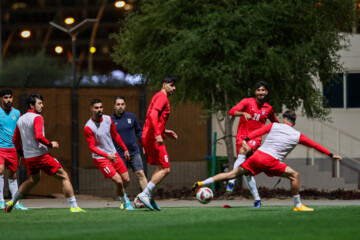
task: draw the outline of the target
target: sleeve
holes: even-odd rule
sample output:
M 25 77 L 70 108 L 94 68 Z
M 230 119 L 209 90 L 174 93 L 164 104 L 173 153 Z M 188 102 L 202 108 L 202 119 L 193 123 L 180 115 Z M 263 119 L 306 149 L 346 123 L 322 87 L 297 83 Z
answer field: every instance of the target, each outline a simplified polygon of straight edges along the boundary
M 275 115 L 273 108 L 272 107 L 268 116 L 268 118 L 271 122 L 275 122 L 279 123 L 279 122 Z
M 156 99 L 151 112 L 150 115 L 150 121 L 155 131 L 156 136 L 157 136 L 162 134 L 158 126 L 159 126 L 159 114 L 167 103 L 167 99 L 164 97 L 160 97 Z
M 125 151 L 127 151 L 128 150 L 121 137 L 116 130 L 115 124 L 114 123 L 112 119 L 111 118 L 111 122 L 110 133 L 114 141 Z
M 142 133 L 142 128 L 139 123 L 135 115 L 134 117 L 134 126 L 135 134 L 140 141 L 141 143 Z
M 244 99 L 242 100 L 236 105 L 232 108 L 230 109 L 229 114 L 230 116 L 234 116 L 235 111 L 243 111 L 245 108 L 247 104 L 247 99 Z
M 16 126 L 13 137 L 13 142 L 17 151 L 19 155 L 19 156 L 23 156 L 23 152 L 21 143 L 21 139 L 20 132 L 17 126 Z
M 105 158 L 109 155 L 103 152 L 97 148 L 96 147 L 95 137 L 93 132 L 90 127 L 86 126 L 85 127 L 84 129 L 86 140 L 88 144 L 90 151 L 94 153 L 104 157 Z
M 42 144 L 48 147 L 52 148 L 52 145 L 50 141 L 46 139 L 44 135 L 43 134 L 43 130 L 44 124 L 43 117 L 41 116 L 36 116 L 34 120 L 34 126 L 35 136 L 36 140 L 40 142 Z
M 254 131 L 248 135 L 249 136 L 244 139 L 246 141 L 248 141 L 257 137 L 263 136 L 264 134 L 269 133 L 273 125 L 273 123 L 271 123 L 267 125 Z
M 330 151 L 321 145 L 310 139 L 304 135 L 302 134 L 300 134 L 299 143 L 300 144 L 304 145 L 308 147 L 313 148 L 318 151 L 325 154 L 331 156 L 331 158 L 333 154 L 330 153 Z

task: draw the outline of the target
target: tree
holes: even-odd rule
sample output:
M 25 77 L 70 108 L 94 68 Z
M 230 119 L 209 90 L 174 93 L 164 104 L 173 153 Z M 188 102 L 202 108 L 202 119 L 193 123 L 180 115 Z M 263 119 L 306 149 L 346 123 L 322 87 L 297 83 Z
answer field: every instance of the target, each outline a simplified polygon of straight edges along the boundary
M 253 85 L 260 80 L 267 81 L 271 90 L 268 101 L 278 111 L 284 106 L 290 109 L 301 109 L 307 117 L 325 119 L 330 110 L 323 107 L 323 97 L 315 85 L 316 77 L 324 84 L 329 82 L 333 73 L 338 72 L 342 69 L 337 52 L 346 47 L 347 39 L 345 34 L 339 34 L 340 30 L 351 31 L 355 15 L 354 0 L 241 0 L 226 0 L 222 1 L 202 0 L 185 1 L 177 0 L 143 0 L 140 12 L 129 15 L 119 33 L 111 36 L 117 41 L 112 56 L 114 61 L 128 69 L 130 73 L 142 74 L 153 85 L 159 86 L 164 73 L 174 74 L 180 79 L 175 96 L 176 101 L 190 100 L 196 104 L 201 103 L 207 114 L 217 113 L 218 121 L 225 120 L 224 136 L 231 136 L 234 119 L 228 115 L 229 109 L 243 98 L 253 95 Z M 234 161 L 234 151 L 231 137 L 226 137 L 225 141 L 230 164 Z

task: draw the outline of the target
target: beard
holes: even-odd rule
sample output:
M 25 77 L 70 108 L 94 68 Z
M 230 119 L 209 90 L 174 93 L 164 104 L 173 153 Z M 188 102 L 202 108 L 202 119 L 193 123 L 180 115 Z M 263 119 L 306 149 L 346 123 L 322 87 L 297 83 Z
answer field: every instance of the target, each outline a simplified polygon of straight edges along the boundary
M 101 118 L 103 114 L 102 112 L 99 112 L 95 114 L 96 117 Z

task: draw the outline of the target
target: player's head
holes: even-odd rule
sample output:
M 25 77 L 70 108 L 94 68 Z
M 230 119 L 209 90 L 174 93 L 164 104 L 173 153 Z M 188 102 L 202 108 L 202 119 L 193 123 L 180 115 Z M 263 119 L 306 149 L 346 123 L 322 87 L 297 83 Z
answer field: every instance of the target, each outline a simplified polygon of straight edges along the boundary
M 284 122 L 286 121 L 288 123 L 294 126 L 296 122 L 296 118 L 297 118 L 295 111 L 289 110 L 288 110 L 284 112 L 283 115 Z
M 262 81 L 256 83 L 254 89 L 255 87 L 255 97 L 258 102 L 261 103 L 265 102 L 265 99 L 268 94 L 268 84 L 266 82 Z
M 171 75 L 165 75 L 163 78 L 162 83 L 163 81 L 162 90 L 168 95 L 172 95 L 174 92 L 176 87 L 175 86 L 177 80 L 176 77 L 175 77 Z
M 28 109 L 30 109 L 36 112 L 37 113 L 41 113 L 43 108 L 43 98 L 41 94 L 37 93 L 33 93 L 29 95 L 27 99 L 27 105 Z
M 9 88 L 5 88 L 0 92 L 1 102 L 1 106 L 6 110 L 10 110 L 12 106 L 13 102 L 13 91 Z
M 90 109 L 93 115 L 93 118 L 100 119 L 101 119 L 101 118 L 103 114 L 103 105 L 101 100 L 99 99 L 93 99 L 92 101 L 91 99 L 90 105 Z
M 126 105 L 125 98 L 121 96 L 116 96 L 114 99 L 114 107 L 115 113 L 119 116 L 121 116 L 124 112 L 126 108 Z

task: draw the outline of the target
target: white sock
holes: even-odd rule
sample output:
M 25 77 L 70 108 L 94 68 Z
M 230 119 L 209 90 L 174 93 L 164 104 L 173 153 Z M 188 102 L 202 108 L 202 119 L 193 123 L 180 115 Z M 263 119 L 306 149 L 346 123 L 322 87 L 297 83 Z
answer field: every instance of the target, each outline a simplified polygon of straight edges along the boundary
M 300 199 L 300 195 L 294 195 L 293 197 L 294 203 L 294 207 L 298 207 L 297 208 L 301 206 L 302 204 Z
M 241 154 L 238 154 L 238 157 L 234 164 L 233 169 L 237 168 L 239 166 L 246 160 L 246 156 Z M 227 182 L 234 184 L 235 184 L 235 182 L 236 178 L 234 179 L 232 179 Z
M 124 203 L 124 205 L 127 204 L 127 201 L 128 203 L 126 196 L 125 198 L 125 193 L 124 196 L 119 196 L 119 198 L 123 205 Z
M 71 208 L 77 208 L 78 206 L 77 207 L 77 202 L 75 196 L 71 196 L 73 197 L 67 198 L 67 200 Z
M 18 189 L 18 186 L 17 179 L 8 179 L 9 190 L 10 190 L 12 196 L 13 198 Z M 16 206 L 17 202 L 15 203 L 14 201 L 14 203 Z
M 17 201 L 21 199 L 25 196 L 23 195 L 19 192 L 17 191 L 12 198 L 13 203 L 19 202 Z
M 253 176 L 245 176 L 244 174 L 244 179 L 251 193 L 255 200 L 261 200 L 260 196 L 259 195 L 258 190 L 256 186 L 256 182 Z
M 202 180 L 203 186 L 207 186 L 213 184 L 214 182 L 213 178 L 211 177 L 207 179 L 203 181 Z
M 0 201 L 4 201 L 4 197 L 3 193 L 4 187 L 4 175 L 0 175 Z
M 156 188 L 156 185 L 150 181 L 149 181 L 146 187 L 143 191 L 143 193 L 144 193 L 151 198 L 153 198 Z

